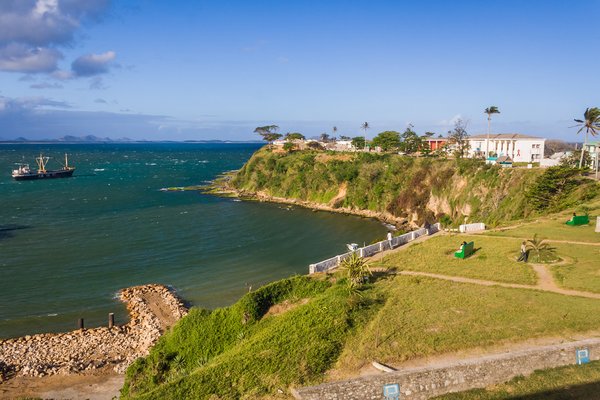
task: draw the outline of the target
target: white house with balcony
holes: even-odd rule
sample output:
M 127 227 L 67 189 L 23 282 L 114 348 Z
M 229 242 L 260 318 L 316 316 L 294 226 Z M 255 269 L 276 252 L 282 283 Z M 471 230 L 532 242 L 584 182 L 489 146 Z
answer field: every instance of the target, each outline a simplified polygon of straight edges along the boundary
M 538 137 L 520 134 L 489 134 L 489 147 L 488 144 L 488 135 L 484 134 L 479 134 L 468 137 L 469 145 L 469 157 L 486 157 L 493 156 L 500 157 L 505 156 L 509 157 L 515 162 L 540 162 L 543 158 L 546 139 Z M 489 154 L 485 154 L 487 150 Z

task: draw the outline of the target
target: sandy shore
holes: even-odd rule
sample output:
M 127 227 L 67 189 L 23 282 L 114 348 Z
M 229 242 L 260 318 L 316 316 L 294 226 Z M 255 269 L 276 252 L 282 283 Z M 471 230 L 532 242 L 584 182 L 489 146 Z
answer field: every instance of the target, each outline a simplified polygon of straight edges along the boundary
M 0 399 L 9 399 L 27 396 L 35 396 L 45 398 L 73 398 L 110 399 L 118 395 L 118 390 L 122 386 L 124 370 L 136 359 L 146 355 L 165 330 L 174 324 L 187 313 L 187 309 L 173 291 L 163 285 L 145 285 L 123 289 L 120 293 L 120 298 L 126 305 L 131 319 L 127 324 L 120 326 L 86 329 L 56 334 L 40 334 L 5 340 L 0 340 Z

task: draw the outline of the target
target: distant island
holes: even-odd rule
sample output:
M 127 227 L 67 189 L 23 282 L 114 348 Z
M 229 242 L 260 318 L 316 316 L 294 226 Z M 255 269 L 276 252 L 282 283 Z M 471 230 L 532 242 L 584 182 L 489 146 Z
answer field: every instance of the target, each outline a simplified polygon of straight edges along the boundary
M 211 140 L 183 140 L 179 141 L 173 140 L 159 140 L 133 139 L 125 137 L 121 138 L 100 137 L 93 135 L 78 136 L 66 135 L 59 138 L 51 139 L 47 138 L 41 139 L 29 139 L 24 137 L 20 137 L 13 139 L 8 139 L 0 138 L 0 143 L 7 144 L 19 144 L 58 143 L 261 143 L 261 141 L 255 140 L 240 141 L 230 140 L 219 140 L 215 139 Z

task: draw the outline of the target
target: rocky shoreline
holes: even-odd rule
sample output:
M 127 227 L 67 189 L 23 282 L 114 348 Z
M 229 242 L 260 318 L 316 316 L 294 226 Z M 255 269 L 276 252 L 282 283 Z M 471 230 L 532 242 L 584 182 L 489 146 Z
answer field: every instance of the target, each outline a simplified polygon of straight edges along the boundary
M 147 355 L 150 349 L 167 329 L 187 314 L 188 310 L 181 299 L 169 288 L 162 285 L 150 284 L 127 288 L 120 291 L 119 297 L 126 305 L 130 318 L 127 324 L 119 326 L 82 329 L 66 333 L 30 335 L 14 339 L 0 340 L 0 383 L 18 376 L 40 377 L 61 374 L 76 374 L 92 370 L 106 369 L 121 373 L 137 358 Z
M 230 181 L 233 177 L 232 172 L 221 176 L 216 179 L 208 185 L 201 188 L 203 193 L 212 194 L 218 196 L 238 198 L 243 200 L 278 203 L 283 204 L 293 205 L 317 211 L 323 211 L 357 216 L 374 219 L 387 224 L 393 225 L 400 229 L 415 227 L 408 219 L 395 216 L 390 213 L 344 207 L 338 207 L 331 205 L 302 200 L 272 196 L 264 192 L 255 192 L 237 189 L 230 185 Z

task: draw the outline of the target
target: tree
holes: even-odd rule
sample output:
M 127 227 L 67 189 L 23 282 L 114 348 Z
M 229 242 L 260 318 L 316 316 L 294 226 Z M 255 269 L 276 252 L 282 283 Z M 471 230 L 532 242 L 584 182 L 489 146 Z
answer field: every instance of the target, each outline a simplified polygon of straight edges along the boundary
M 320 141 L 324 143 L 328 143 L 330 140 L 330 136 L 326 133 L 322 133 L 320 136 Z
M 347 136 L 343 135 L 340 135 L 340 140 L 351 140 L 351 138 Z
M 584 145 L 582 149 L 579 165 L 580 170 L 583 164 L 583 159 L 585 150 L 588 140 L 588 134 L 591 134 L 593 136 L 597 136 L 600 129 L 600 109 L 596 107 L 591 108 L 587 108 L 584 114 L 584 120 L 576 119 L 573 120 L 579 124 L 575 126 L 580 127 L 580 128 L 577 132 L 578 134 L 584 130 L 585 130 L 585 138 Z
M 366 144 L 366 140 L 364 136 L 357 136 L 352 139 L 351 143 L 354 148 L 361 150 L 365 148 Z
M 405 130 L 401 135 L 402 141 L 399 146 L 401 150 L 407 153 L 414 153 L 420 150 L 423 145 L 423 141 L 421 137 L 419 137 L 413 129 L 415 127 L 410 123 Z
M 432 137 L 436 134 L 433 132 L 428 132 L 430 131 L 426 132 L 425 133 L 424 135 L 428 138 Z
M 268 141 L 266 142 L 271 143 L 276 140 L 282 137 L 282 135 L 276 132 L 280 128 L 276 125 L 266 125 L 268 126 L 263 126 L 255 128 L 254 133 L 256 133 L 262 136 L 263 140 Z
M 385 131 L 378 134 L 372 141 L 372 145 L 380 147 L 384 151 L 397 150 L 399 147 L 401 142 L 400 140 L 400 136 L 399 132 L 393 131 Z
M 368 122 L 364 122 L 361 126 L 361 129 L 363 129 L 365 133 L 365 137 L 366 135 L 366 131 L 371 128 L 370 127 Z
M 572 168 L 578 168 L 583 150 L 575 150 L 568 156 L 561 158 L 559 166 L 562 166 Z M 583 156 L 583 165 L 585 166 L 591 164 L 592 159 L 588 151 Z
M 562 152 L 571 151 L 575 150 L 574 144 L 565 142 L 561 140 L 550 139 L 545 142 L 544 151 L 544 157 L 548 157 L 558 152 Z
M 338 130 L 337 126 L 333 126 L 332 131 L 333 136 L 335 136 Z
M 455 154 L 456 158 L 464 158 L 469 148 L 468 134 L 466 129 L 467 127 L 467 123 L 461 119 L 457 119 L 455 123 L 453 130 L 449 132 L 449 143 L 455 147 Z
M 486 145 L 486 158 L 490 157 L 489 156 L 489 139 L 490 135 L 491 119 L 491 115 L 494 114 L 499 114 L 500 112 L 497 106 L 490 106 L 484 110 L 484 113 L 488 115 L 488 127 Z
M 552 247 L 548 241 L 539 238 L 535 233 L 533 239 L 527 240 L 526 245 L 527 250 L 530 252 L 532 257 L 535 262 L 542 262 L 557 261 L 556 248 Z
M 364 259 L 359 256 L 356 252 L 353 252 L 350 257 L 346 258 L 342 261 L 340 265 L 341 269 L 345 270 L 347 279 L 348 288 L 352 290 L 357 288 L 364 284 L 372 273 L 369 266 Z
M 305 136 L 300 133 L 297 132 L 291 133 L 288 132 L 285 136 L 285 139 L 289 141 L 298 140 L 305 140 Z

